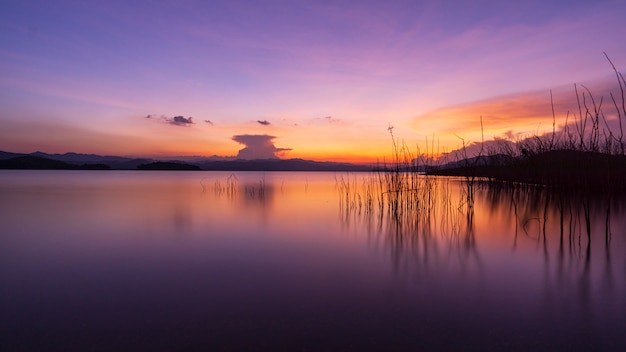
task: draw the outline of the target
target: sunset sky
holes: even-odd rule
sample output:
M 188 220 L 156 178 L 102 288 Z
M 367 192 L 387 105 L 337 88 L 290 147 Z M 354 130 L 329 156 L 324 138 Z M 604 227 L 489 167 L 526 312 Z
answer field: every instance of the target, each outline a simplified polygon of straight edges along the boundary
M 574 83 L 584 84 L 599 96 L 614 88 L 615 75 L 603 52 L 607 53 L 619 71 L 626 67 L 626 1 L 377 1 L 217 1 L 27 1 L 2 0 L 0 8 L 0 150 L 16 152 L 74 152 L 129 156 L 266 156 L 267 152 L 286 158 L 363 162 L 376 161 L 390 155 L 389 125 L 397 138 L 412 147 L 434 139 L 442 152 L 460 147 L 460 137 L 470 141 L 480 140 L 480 118 L 483 118 L 485 138 L 521 136 L 551 130 L 550 89 L 554 94 L 557 119 L 563 121 L 572 101 Z

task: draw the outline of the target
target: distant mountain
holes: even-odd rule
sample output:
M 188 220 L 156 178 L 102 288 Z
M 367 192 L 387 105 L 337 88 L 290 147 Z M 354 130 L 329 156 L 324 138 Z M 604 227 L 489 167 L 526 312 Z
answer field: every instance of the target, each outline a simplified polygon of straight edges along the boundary
M 518 158 L 507 155 L 501 154 L 497 154 L 493 155 L 483 155 L 446 163 L 437 167 L 431 166 L 429 170 L 439 169 L 441 170 L 457 168 L 461 168 L 479 166 L 485 166 L 494 165 L 505 166 L 515 162 Z
M 22 156 L 26 154 L 15 153 L 0 151 L 0 160 L 6 160 L 12 158 Z
M 23 155 L 3 160 L 0 160 L 0 169 L 42 169 L 65 170 L 103 170 L 110 169 L 109 165 L 101 164 L 85 164 L 77 165 L 42 157 L 30 155 Z
M 141 164 L 153 161 L 152 159 L 140 158 L 131 158 L 115 156 L 102 156 L 94 154 L 80 154 L 71 152 L 63 154 L 49 154 L 38 151 L 28 155 L 36 156 L 78 165 L 83 164 L 104 164 L 113 169 L 125 169 L 129 170 L 136 169 Z
M 198 156 L 169 158 L 165 160 L 159 160 L 144 158 L 132 158 L 113 156 L 103 156 L 92 154 L 69 153 L 61 154 L 50 154 L 38 151 L 30 154 L 23 154 L 0 151 L 0 168 L 9 169 L 21 169 L 25 168 L 40 169 L 85 169 L 94 168 L 99 169 L 104 168 L 120 170 L 197 170 L 244 171 L 368 171 L 373 169 L 369 166 L 346 163 L 328 162 L 322 162 L 300 159 L 275 159 L 247 160 L 216 156 L 206 157 Z M 25 159 L 12 160 L 12 158 L 29 157 Z

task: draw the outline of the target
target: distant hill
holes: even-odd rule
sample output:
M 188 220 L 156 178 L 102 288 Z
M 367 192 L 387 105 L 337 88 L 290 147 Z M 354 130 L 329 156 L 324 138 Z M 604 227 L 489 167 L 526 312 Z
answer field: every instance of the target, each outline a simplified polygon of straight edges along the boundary
M 79 165 L 71 164 L 60 161 L 42 157 L 30 155 L 24 155 L 2 160 L 0 160 L 0 169 L 42 169 L 65 170 L 103 170 L 110 169 L 109 165 L 101 164 L 85 164 Z
M 431 165 L 428 170 L 428 171 L 439 169 L 439 170 L 456 169 L 461 169 L 468 166 L 483 166 L 496 165 L 503 166 L 511 164 L 516 162 L 517 158 L 508 155 L 500 154 L 493 155 L 485 155 L 456 160 L 439 166 Z
M 94 154 L 83 154 L 70 152 L 63 154 L 49 154 L 38 151 L 27 155 L 37 156 L 77 165 L 88 164 L 103 164 L 107 165 L 112 169 L 130 170 L 135 169 L 141 164 L 147 163 L 154 160 L 143 158 L 131 158 L 115 156 L 102 156 Z
M 215 156 L 209 157 L 194 156 L 173 158 L 172 160 L 157 160 L 145 158 L 131 158 L 115 156 L 103 156 L 92 154 L 69 153 L 61 154 L 50 154 L 38 151 L 30 154 L 23 154 L 0 151 L 0 168 L 7 169 L 76 169 L 155 170 L 197 170 L 242 171 L 368 171 L 372 169 L 368 166 L 346 163 L 322 162 L 300 159 L 278 159 L 246 160 Z M 29 157 L 25 159 L 12 160 L 12 158 Z
M 5 160 L 16 157 L 23 156 L 26 154 L 15 153 L 0 151 L 0 160 Z

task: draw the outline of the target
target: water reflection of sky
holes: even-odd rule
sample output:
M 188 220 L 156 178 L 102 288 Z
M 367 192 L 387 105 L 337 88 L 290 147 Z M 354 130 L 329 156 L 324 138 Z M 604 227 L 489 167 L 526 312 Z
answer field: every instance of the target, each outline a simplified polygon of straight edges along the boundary
M 612 238 L 606 246 L 604 212 L 600 207 L 594 215 L 592 243 L 589 247 L 579 218 L 567 219 L 567 233 L 560 242 L 559 211 L 534 206 L 536 199 L 512 198 L 506 194 L 477 193 L 475 212 L 471 225 L 456 202 L 460 191 L 451 185 L 428 221 L 400 223 L 375 209 L 347 207 L 338 200 L 337 175 L 326 173 L 237 173 L 232 192 L 223 191 L 231 173 L 159 172 L 38 172 L 14 171 L 0 173 L 0 218 L 2 225 L 0 279 L 4 283 L 0 301 L 0 343 L 12 349 L 66 349 L 70 343 L 83 349 L 153 348 L 164 349 L 192 347 L 248 349 L 273 348 L 325 350 L 332 349 L 436 349 L 474 347 L 481 349 L 619 349 L 625 342 L 620 330 L 626 323 L 624 208 L 617 205 L 611 215 Z

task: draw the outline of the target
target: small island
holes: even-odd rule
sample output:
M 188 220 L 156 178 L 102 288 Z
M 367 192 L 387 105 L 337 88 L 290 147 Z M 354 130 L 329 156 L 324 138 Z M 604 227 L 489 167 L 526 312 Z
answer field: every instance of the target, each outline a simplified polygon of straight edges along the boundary
M 197 171 L 202 170 L 197 165 L 193 165 L 180 162 L 165 162 L 159 161 L 145 164 L 141 164 L 136 168 L 139 170 L 178 170 Z

